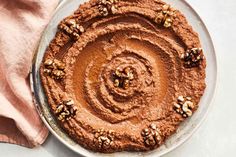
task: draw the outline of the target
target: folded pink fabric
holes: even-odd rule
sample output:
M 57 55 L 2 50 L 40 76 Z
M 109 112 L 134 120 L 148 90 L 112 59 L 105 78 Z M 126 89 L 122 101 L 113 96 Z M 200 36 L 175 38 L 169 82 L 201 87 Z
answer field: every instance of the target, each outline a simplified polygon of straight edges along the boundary
M 54 10 L 58 3 L 58 0 L 0 0 L 0 141 L 5 142 L 12 143 L 28 147 L 34 147 L 44 142 L 48 134 L 48 131 L 41 121 L 33 104 L 32 97 L 29 86 L 29 72 L 30 70 L 32 57 L 38 45 L 41 34 L 48 22 Z

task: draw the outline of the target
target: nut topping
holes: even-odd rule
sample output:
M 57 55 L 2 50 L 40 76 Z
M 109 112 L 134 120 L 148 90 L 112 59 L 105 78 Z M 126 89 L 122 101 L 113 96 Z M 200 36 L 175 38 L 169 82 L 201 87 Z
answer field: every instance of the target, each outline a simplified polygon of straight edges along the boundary
M 53 78 L 57 80 L 63 79 L 65 76 L 65 71 L 64 73 L 65 66 L 66 65 L 62 62 L 56 59 L 47 59 L 44 63 L 44 68 L 45 66 L 44 73 L 45 73 Z
M 73 100 L 69 99 L 71 100 L 65 100 L 60 103 L 56 109 L 56 111 L 55 112 L 58 118 L 58 120 L 62 121 L 62 122 L 66 120 L 69 120 L 70 118 L 75 116 L 77 111 L 77 109 L 74 105 L 74 104 Z
M 184 62 L 184 66 L 187 68 L 198 67 L 201 63 L 203 59 L 202 50 L 201 48 L 191 48 L 193 49 L 188 49 L 185 53 L 180 56 L 181 58 Z
M 99 3 L 98 7 L 99 11 L 102 16 L 108 16 L 109 13 L 114 14 L 116 13 L 118 9 L 116 5 L 116 2 L 117 4 L 118 0 L 100 0 Z
M 60 79 L 64 78 L 65 74 L 62 70 L 53 70 L 52 73 L 52 78 L 59 80 Z
M 114 136 L 113 134 L 114 132 L 110 130 L 111 131 L 105 131 L 102 129 L 100 129 L 96 131 L 94 135 L 94 142 L 99 145 L 97 146 L 101 149 L 107 149 L 113 144 Z
M 191 97 L 187 97 L 179 96 L 177 100 L 177 103 L 174 104 L 174 110 L 178 113 L 180 114 L 185 118 L 192 116 L 192 110 L 193 110 L 195 106 L 193 102 L 190 100 L 192 100 Z
M 173 22 L 173 20 L 175 16 L 175 11 L 174 9 L 170 7 L 171 6 L 166 4 L 164 5 L 163 5 L 162 9 L 157 15 L 155 19 L 155 23 L 156 22 L 163 25 L 163 26 L 167 28 L 170 27 L 171 27 L 171 26 Z
M 119 87 L 119 85 L 120 83 L 118 79 L 115 79 L 114 81 L 114 85 L 115 87 Z
M 157 128 L 156 124 L 152 123 L 153 124 L 150 124 L 148 128 L 143 129 L 142 133 L 141 131 L 141 135 L 142 135 L 144 140 L 144 144 L 149 147 L 153 147 L 157 145 L 160 145 L 162 141 L 161 133 L 159 129 Z
M 62 62 L 56 59 L 54 59 L 53 64 L 53 66 L 57 68 L 59 70 L 64 70 L 65 68 L 65 64 Z
M 124 89 L 128 89 L 128 86 L 129 88 L 131 82 L 134 78 L 133 70 L 129 67 L 124 68 L 123 70 L 117 69 L 114 71 L 113 76 L 113 82 L 115 87 L 119 87 Z
M 84 27 L 80 25 L 78 20 L 76 19 L 65 19 L 64 21 L 60 23 L 59 27 L 60 29 L 65 31 L 67 33 L 71 35 L 76 39 L 78 39 L 83 32 L 85 31 Z
M 53 60 L 49 59 L 47 59 L 44 63 L 45 67 L 49 68 L 49 69 L 53 68 Z

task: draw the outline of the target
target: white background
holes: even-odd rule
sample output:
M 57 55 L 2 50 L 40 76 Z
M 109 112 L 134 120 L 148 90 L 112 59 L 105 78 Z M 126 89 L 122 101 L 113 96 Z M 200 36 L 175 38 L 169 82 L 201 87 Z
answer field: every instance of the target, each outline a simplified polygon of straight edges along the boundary
M 163 157 L 235 157 L 236 155 L 236 81 L 236 0 L 206 0 L 202 1 L 196 0 L 187 0 L 198 13 L 205 23 L 212 37 L 216 50 L 219 69 L 219 75 L 218 86 L 214 102 L 207 118 L 194 135 L 185 143 L 173 151 Z M 14 145 L 1 143 L 0 146 L 0 157 L 16 157 L 14 156 L 28 157 L 78 157 L 78 155 L 72 152 L 51 135 L 50 135 L 44 144 L 38 148 L 30 149 Z

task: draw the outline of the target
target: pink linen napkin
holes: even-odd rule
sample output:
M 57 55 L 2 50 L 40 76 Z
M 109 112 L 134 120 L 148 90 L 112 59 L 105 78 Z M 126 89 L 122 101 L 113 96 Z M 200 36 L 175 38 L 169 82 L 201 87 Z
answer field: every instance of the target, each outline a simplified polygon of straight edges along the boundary
M 31 61 L 38 44 L 41 34 L 48 22 L 54 10 L 58 3 L 58 0 L 0 0 L 0 141 L 16 144 L 28 147 L 33 147 L 43 143 L 48 134 L 48 131 L 41 121 L 39 117 L 32 101 L 32 97 L 29 86 L 29 79 L 28 77 L 31 65 Z

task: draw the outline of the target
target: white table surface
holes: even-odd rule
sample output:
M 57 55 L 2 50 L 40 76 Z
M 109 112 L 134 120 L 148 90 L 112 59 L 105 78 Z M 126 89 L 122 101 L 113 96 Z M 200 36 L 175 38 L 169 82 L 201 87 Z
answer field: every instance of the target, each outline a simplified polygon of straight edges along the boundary
M 235 48 L 236 44 L 236 0 L 206 0 L 202 1 L 196 0 L 187 0 L 203 19 L 213 39 L 218 59 L 219 71 L 218 87 L 213 105 L 207 118 L 201 126 L 188 141 L 173 151 L 163 157 L 221 157 L 232 157 L 236 156 L 236 100 L 234 100 L 236 97 L 236 75 L 236 52 Z M 9 157 L 13 157 L 17 156 L 24 157 L 77 157 L 79 156 L 64 146 L 51 134 L 42 146 L 32 149 L 30 149 L 10 144 L 0 143 L 0 156 Z

